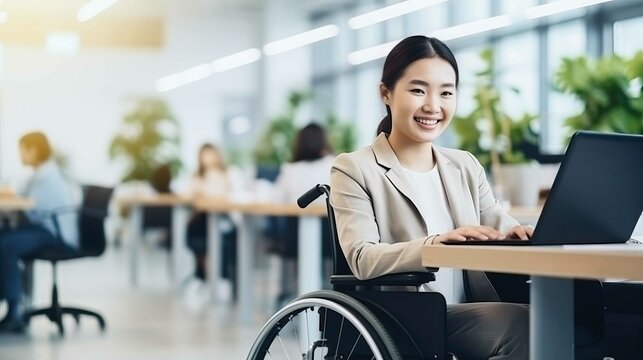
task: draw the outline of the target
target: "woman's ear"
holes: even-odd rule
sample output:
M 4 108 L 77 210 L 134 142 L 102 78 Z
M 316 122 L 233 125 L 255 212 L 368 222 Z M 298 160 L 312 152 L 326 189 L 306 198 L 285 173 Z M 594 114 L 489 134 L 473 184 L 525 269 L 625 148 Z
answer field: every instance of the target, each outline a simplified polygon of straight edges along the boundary
M 387 105 L 389 105 L 389 102 L 390 92 L 383 83 L 380 83 L 379 90 L 382 101 Z

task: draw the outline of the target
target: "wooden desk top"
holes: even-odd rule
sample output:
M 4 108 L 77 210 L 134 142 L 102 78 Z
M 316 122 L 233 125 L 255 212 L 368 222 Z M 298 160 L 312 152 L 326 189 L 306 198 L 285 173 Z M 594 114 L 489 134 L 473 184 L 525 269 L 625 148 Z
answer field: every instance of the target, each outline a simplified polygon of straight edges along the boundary
M 2 195 L 4 196 L 0 196 L 0 211 L 19 211 L 32 209 L 36 205 L 32 199 L 28 199 L 16 196 Z
M 426 245 L 422 251 L 422 264 L 426 267 L 446 267 L 473 270 L 482 270 L 509 273 L 569 278 L 577 278 L 600 279 L 613 278 L 633 280 L 643 280 L 643 245 L 638 245 L 618 244 L 620 245 L 584 245 L 560 246 L 462 246 Z
M 260 202 L 231 202 L 230 200 L 222 198 L 211 198 L 207 199 L 197 199 L 194 203 L 195 208 L 202 211 L 218 213 L 219 212 L 238 212 L 253 215 L 280 216 L 326 216 L 327 213 L 325 205 L 319 205 L 313 204 L 303 209 L 294 204 L 279 204 Z
M 162 207 L 178 205 L 190 205 L 193 201 L 191 198 L 173 194 L 151 194 L 147 195 L 123 196 L 117 198 L 116 200 L 119 205 L 123 207 L 137 206 L 156 207 Z

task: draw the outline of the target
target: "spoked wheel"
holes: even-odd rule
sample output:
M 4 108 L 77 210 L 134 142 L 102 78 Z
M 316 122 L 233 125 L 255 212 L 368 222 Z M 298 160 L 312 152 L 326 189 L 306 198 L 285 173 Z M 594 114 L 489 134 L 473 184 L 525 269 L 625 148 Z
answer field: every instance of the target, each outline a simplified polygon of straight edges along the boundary
M 350 296 L 333 291 L 320 291 L 307 294 L 292 301 L 273 316 L 262 328 L 248 356 L 247 360 L 280 359 L 302 360 L 323 359 L 353 359 L 402 360 L 395 344 L 386 330 L 370 310 Z

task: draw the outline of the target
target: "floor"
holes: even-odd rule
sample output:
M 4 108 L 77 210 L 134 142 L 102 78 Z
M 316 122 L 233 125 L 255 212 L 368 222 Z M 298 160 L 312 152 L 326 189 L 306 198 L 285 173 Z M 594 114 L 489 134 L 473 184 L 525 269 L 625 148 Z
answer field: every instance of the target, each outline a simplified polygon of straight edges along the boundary
M 135 287 L 130 284 L 129 280 L 127 251 L 123 248 L 110 247 L 104 255 L 98 258 L 78 260 L 59 264 L 59 290 L 61 303 L 71 306 L 76 305 L 99 311 L 107 322 L 107 330 L 102 334 L 94 319 L 84 318 L 78 328 L 71 317 L 65 321 L 66 335 L 62 338 L 58 335 L 56 326 L 44 318 L 33 319 L 26 335 L 0 335 L 0 359 L 4 360 L 127 359 L 244 359 L 260 327 L 270 314 L 270 305 L 260 303 L 256 323 L 250 326 L 240 326 L 232 303 L 215 304 L 205 298 L 207 291 L 189 282 L 179 294 L 171 290 L 168 269 L 168 253 L 161 248 L 149 247 L 142 254 L 139 285 Z M 48 304 L 50 293 L 51 269 L 47 263 L 38 262 L 35 269 L 34 301 L 37 307 Z M 257 291 L 268 291 L 265 285 L 260 285 Z M 4 304 L 0 308 L 0 314 L 5 313 Z

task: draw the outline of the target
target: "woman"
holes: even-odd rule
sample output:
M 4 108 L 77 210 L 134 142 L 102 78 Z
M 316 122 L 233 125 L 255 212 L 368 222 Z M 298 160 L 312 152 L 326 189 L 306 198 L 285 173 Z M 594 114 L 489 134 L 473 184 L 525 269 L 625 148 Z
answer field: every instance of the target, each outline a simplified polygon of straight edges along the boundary
M 229 173 L 219 149 L 212 144 L 201 145 L 198 156 L 198 167 L 189 184 L 188 193 L 192 198 L 205 197 L 219 198 L 228 196 L 232 189 Z M 195 213 L 189 223 L 187 231 L 187 244 L 194 254 L 196 262 L 195 277 L 200 280 L 206 279 L 207 229 L 207 213 Z M 223 266 L 223 275 L 227 278 L 234 278 L 234 273 L 236 245 L 236 230 L 229 218 L 223 218 L 220 227 L 222 233 L 224 261 Z
M 323 127 L 315 123 L 311 123 L 301 129 L 297 134 L 293 148 L 293 161 L 282 165 L 275 183 L 275 202 L 286 204 L 296 204 L 297 199 L 316 184 L 327 184 L 330 180 L 330 169 L 335 158 Z M 276 217 L 273 224 L 274 228 L 272 250 L 287 260 L 293 260 L 297 258 L 298 250 L 298 217 Z M 285 261 L 282 268 L 282 292 L 279 296 L 279 304 L 284 303 L 296 294 L 296 261 Z M 330 257 L 330 249 L 331 243 L 330 236 L 327 232 L 328 226 L 325 220 L 322 226 L 322 255 L 326 258 Z M 331 268 L 326 264 L 324 268 Z
M 403 40 L 392 49 L 385 61 L 380 89 L 381 98 L 386 106 L 387 116 L 381 121 L 375 141 L 367 148 L 338 156 L 331 171 L 331 200 L 335 210 L 338 233 L 343 251 L 354 274 L 363 280 L 391 273 L 425 271 L 421 263 L 421 250 L 425 244 L 440 245 L 440 241 L 473 238 L 488 240 L 510 237 L 528 238 L 532 232 L 531 228 L 521 226 L 507 214 L 494 198 L 482 167 L 470 153 L 436 146 L 432 144 L 445 131 L 454 115 L 459 77 L 456 60 L 449 48 L 439 40 L 422 36 L 413 36 Z M 449 305 L 447 312 L 447 348 L 460 359 L 528 359 L 528 310 L 525 306 L 503 303 Z M 454 277 L 448 273 L 445 281 L 443 269 L 437 273 L 438 280 L 453 286 Z M 460 290 L 451 288 L 451 302 L 458 302 Z
M 335 157 L 328 142 L 326 133 L 323 127 L 315 123 L 311 123 L 300 130 L 297 135 L 293 149 L 293 161 L 282 165 L 278 176 L 275 183 L 275 201 L 281 203 L 294 204 L 298 198 L 313 186 L 319 183 L 329 183 L 329 172 Z
M 25 134 L 19 141 L 19 148 L 22 162 L 34 170 L 25 187 L 19 192 L 21 196 L 35 200 L 35 208 L 25 213 L 28 222 L 13 229 L 0 234 L 0 285 L 2 293 L 8 304 L 8 310 L 6 315 L 0 323 L 0 331 L 11 332 L 20 332 L 24 330 L 23 315 L 20 303 L 22 292 L 22 286 L 18 261 L 22 257 L 49 245 L 54 244 L 62 240 L 70 247 L 77 247 L 76 215 L 71 214 L 58 216 L 56 225 L 50 212 L 65 207 L 74 206 L 73 192 L 52 157 L 52 150 L 46 137 L 41 131 Z

